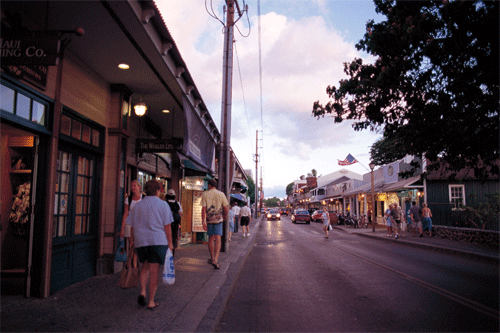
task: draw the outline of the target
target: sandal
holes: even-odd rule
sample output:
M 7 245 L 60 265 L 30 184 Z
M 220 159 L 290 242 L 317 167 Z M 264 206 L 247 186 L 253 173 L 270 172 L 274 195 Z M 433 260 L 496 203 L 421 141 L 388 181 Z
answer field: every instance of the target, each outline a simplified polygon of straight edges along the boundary
M 212 264 L 212 260 L 210 257 L 208 260 L 208 264 Z
M 150 307 L 148 305 L 147 309 L 152 311 L 161 304 L 159 303 L 157 303 L 155 302 L 154 306 Z
M 212 264 L 214 267 L 214 269 L 220 269 L 220 265 L 217 263 L 218 264 L 213 263 Z
M 147 305 L 146 301 L 145 296 L 141 295 L 139 295 L 137 302 L 140 306 L 145 306 Z

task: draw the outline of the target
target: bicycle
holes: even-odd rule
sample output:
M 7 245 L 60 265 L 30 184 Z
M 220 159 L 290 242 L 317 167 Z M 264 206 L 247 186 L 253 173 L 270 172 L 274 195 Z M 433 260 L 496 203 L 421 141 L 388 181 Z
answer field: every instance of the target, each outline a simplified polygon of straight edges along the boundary
M 360 219 L 361 221 L 359 223 L 359 228 L 368 228 L 368 222 L 366 216 L 367 215 L 362 215 Z

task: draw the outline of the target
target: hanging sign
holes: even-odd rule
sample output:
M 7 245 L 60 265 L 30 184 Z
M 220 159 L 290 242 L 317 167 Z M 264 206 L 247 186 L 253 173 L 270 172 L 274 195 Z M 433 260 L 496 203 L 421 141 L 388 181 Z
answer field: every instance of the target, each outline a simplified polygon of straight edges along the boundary
M 36 32 L 16 33 L 8 32 L 2 35 L 0 42 L 0 58 L 2 65 L 46 66 L 52 66 L 57 65 L 57 61 L 60 49 L 59 33 L 44 31 L 38 31 Z

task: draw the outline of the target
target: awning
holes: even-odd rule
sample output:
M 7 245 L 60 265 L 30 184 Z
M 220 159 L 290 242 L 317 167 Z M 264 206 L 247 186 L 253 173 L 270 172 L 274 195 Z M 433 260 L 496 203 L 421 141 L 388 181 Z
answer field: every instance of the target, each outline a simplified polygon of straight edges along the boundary
M 421 180 L 421 176 L 416 176 L 410 178 L 399 181 L 395 183 L 385 185 L 383 188 L 384 193 L 385 192 L 394 192 L 398 191 L 403 190 L 418 188 L 423 188 L 423 185 L 419 184 L 414 184 Z
M 205 174 L 211 174 L 210 170 L 209 170 L 198 163 L 194 161 L 188 157 L 178 152 L 177 153 L 178 157 L 182 166 L 185 168 L 199 172 Z
M 230 194 L 230 197 L 243 202 L 247 202 L 246 198 L 243 195 L 239 194 Z

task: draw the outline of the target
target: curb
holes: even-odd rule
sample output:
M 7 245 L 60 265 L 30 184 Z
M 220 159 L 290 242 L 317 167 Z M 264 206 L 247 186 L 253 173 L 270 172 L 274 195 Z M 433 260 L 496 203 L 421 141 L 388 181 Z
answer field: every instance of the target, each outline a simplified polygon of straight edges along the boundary
M 408 241 L 404 241 L 388 238 L 383 238 L 373 235 L 360 233 L 356 233 L 356 235 L 364 237 L 373 239 L 377 239 L 391 242 L 412 247 L 426 249 L 449 254 L 456 255 L 467 258 L 479 260 L 490 263 L 494 264 L 499 265 L 499 257 L 464 250 L 454 249 L 433 245 L 419 243 Z
M 230 267 L 228 269 L 228 276 L 222 285 L 217 295 L 204 316 L 196 328 L 195 332 L 215 332 L 220 321 L 226 309 L 226 307 L 235 287 L 247 258 L 251 251 L 255 242 L 257 232 L 253 232 L 251 236 L 253 236 L 252 240 L 244 247 L 240 256 L 236 264 L 230 263 Z M 255 225 L 254 229 L 259 227 L 261 220 L 259 220 Z

